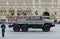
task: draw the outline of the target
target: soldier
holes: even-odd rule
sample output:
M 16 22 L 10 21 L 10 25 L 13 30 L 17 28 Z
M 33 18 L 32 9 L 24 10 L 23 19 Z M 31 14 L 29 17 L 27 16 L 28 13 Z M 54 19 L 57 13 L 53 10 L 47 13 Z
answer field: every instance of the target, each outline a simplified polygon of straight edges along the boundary
M 5 25 L 3 22 L 1 26 L 2 30 L 2 37 L 4 37 L 5 31 L 6 26 Z

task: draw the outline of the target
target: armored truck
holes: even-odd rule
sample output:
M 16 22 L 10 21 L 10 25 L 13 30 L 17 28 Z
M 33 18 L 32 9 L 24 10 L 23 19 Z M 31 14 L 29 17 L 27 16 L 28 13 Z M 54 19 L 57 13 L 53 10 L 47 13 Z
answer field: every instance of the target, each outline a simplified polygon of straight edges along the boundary
M 9 28 L 13 27 L 13 31 L 18 32 L 21 30 L 23 32 L 27 32 L 29 28 L 31 28 L 38 29 L 38 28 L 43 30 L 45 32 L 49 32 L 51 28 L 51 27 L 55 27 L 55 26 L 54 22 L 49 19 L 43 19 L 43 17 L 38 15 L 22 15 L 20 16 L 9 16 L 8 20 L 9 26 Z

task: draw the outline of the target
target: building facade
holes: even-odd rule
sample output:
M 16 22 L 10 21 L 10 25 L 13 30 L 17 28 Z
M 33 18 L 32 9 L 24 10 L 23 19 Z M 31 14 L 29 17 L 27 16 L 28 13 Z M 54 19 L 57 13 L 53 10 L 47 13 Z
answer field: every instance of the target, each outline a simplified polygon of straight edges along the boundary
M 60 16 L 60 0 L 0 0 L 0 17 L 3 16 L 7 16 L 8 14 L 15 15 L 13 14 L 18 15 L 19 15 L 23 13 L 23 12 L 28 13 L 29 13 L 40 15 L 44 15 L 42 16 L 46 17 L 44 16 L 49 17 L 53 14 L 55 14 L 57 18 L 58 17 Z

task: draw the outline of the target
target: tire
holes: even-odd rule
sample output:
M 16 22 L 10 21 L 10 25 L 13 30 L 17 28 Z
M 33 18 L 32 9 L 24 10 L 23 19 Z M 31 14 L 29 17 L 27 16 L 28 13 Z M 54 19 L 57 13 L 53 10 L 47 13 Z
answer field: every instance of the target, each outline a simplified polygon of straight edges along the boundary
M 19 25 L 15 25 L 13 28 L 13 31 L 18 32 L 20 31 L 20 26 Z
M 22 26 L 21 27 L 21 31 L 23 32 L 27 32 L 28 30 L 28 26 L 24 25 Z
M 47 24 L 43 26 L 42 30 L 45 32 L 49 32 L 50 30 L 50 25 Z

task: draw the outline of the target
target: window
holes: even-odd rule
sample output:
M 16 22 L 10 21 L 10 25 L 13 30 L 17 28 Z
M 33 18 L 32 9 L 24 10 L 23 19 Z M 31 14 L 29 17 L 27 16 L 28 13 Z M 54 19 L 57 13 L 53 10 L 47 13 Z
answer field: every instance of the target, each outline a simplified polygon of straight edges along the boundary
M 41 5 L 46 6 L 47 5 L 48 6 L 52 5 L 52 0 L 41 0 Z
M 1 8 L 0 11 L 2 13 L 6 13 L 6 9 L 5 8 Z
M 14 6 L 15 5 L 15 1 L 11 0 L 13 1 L 8 1 L 9 5 L 10 6 Z
M 53 0 L 53 6 L 57 6 L 58 4 L 58 0 Z
M 10 8 L 9 11 L 10 14 L 11 12 L 11 15 L 14 15 L 15 10 L 12 8 Z
M 20 15 L 20 10 L 18 10 L 17 13 L 17 15 Z
M 23 9 L 21 8 L 17 10 L 17 15 L 19 15 L 23 13 Z
M 32 13 L 31 9 L 29 8 L 27 8 L 26 11 L 26 13 Z
M 17 5 L 19 6 L 23 6 L 23 0 L 19 0 L 18 2 L 17 0 Z
M 25 1 L 26 5 L 27 6 L 32 6 L 32 0 L 27 0 Z
M 0 0 L 0 6 L 6 6 L 6 4 L 7 6 L 6 1 L 4 1 Z
M 35 6 L 39 6 L 39 0 L 35 0 Z
M 23 13 L 23 15 L 26 15 L 26 10 L 24 10 Z

